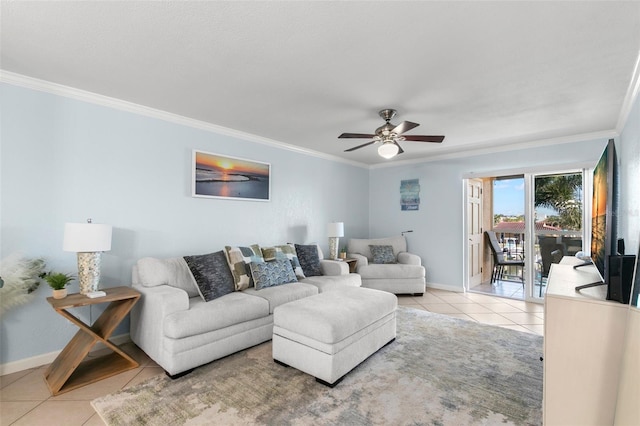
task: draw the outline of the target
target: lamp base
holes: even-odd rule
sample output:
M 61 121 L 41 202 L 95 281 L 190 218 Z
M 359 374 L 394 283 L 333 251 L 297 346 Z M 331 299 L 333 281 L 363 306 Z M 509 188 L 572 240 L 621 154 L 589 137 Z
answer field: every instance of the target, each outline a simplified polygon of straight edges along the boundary
M 98 290 L 98 288 L 100 277 L 101 252 L 77 252 L 78 270 L 78 278 L 80 293 L 84 295 Z
M 329 237 L 329 258 L 332 260 L 337 260 L 338 258 L 338 244 L 339 238 L 337 237 Z

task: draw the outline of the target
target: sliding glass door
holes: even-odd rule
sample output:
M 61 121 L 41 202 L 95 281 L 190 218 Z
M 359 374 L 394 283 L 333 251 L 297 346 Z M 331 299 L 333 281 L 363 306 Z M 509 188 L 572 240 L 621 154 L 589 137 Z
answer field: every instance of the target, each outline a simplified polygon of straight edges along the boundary
M 475 183 L 481 188 L 477 204 L 468 202 L 465 211 L 466 245 L 465 250 L 466 288 L 470 291 L 491 294 L 528 301 L 541 301 L 546 291 L 549 272 L 552 264 L 560 262 L 563 256 L 573 256 L 583 249 L 583 239 L 590 234 L 590 222 L 586 221 L 585 211 L 590 213 L 591 198 L 583 196 L 591 191 L 591 173 L 586 173 L 587 168 L 550 171 L 495 174 L 465 179 L 465 192 L 468 198 L 479 191 L 471 191 L 470 184 Z M 483 241 L 473 245 L 474 225 L 478 209 L 483 211 L 481 233 L 486 235 Z M 489 234 L 495 236 L 496 247 L 491 247 Z
M 532 175 L 534 220 L 533 227 L 534 258 L 531 297 L 536 298 L 542 298 L 546 290 L 546 285 L 552 263 L 559 263 L 563 256 L 572 256 L 583 249 L 583 223 L 584 219 L 583 192 L 583 175 L 582 171 L 560 173 Z

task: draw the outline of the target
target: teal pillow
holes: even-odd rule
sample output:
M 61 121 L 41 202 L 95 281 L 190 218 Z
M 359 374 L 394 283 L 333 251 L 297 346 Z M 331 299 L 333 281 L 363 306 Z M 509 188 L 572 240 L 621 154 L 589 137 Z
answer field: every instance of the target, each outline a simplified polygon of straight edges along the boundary
M 256 290 L 264 288 L 276 286 L 298 281 L 293 270 L 291 263 L 288 259 L 278 259 L 276 260 L 267 262 L 257 263 L 251 262 L 250 267 L 251 273 Z

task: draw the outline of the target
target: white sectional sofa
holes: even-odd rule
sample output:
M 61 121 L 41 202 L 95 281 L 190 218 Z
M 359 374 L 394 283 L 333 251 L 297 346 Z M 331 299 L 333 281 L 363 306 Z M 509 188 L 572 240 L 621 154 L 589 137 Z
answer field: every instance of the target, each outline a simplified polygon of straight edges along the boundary
M 320 259 L 320 265 L 323 275 L 305 278 L 293 283 L 264 288 L 257 290 L 253 287 L 227 294 L 206 303 L 193 286 L 193 275 L 189 274 L 188 266 L 178 258 L 163 260 L 146 258 L 137 262 L 132 271 L 133 287 L 143 295 L 131 312 L 131 339 L 172 377 L 180 376 L 199 366 L 244 349 L 272 339 L 273 327 L 273 311 L 279 305 L 320 293 L 339 289 L 345 286 L 359 287 L 361 283 L 360 275 L 350 274 L 347 263 Z
M 361 277 L 363 287 L 386 291 L 396 294 L 409 294 L 422 295 L 426 289 L 425 269 L 421 264 L 421 258 L 414 254 L 408 253 L 406 240 L 404 236 L 370 239 L 349 239 L 347 253 L 348 257 L 357 259 L 356 271 Z M 387 248 L 390 255 L 387 259 L 375 259 L 371 250 L 376 247 L 381 248 Z M 390 263 L 374 263 L 376 261 Z

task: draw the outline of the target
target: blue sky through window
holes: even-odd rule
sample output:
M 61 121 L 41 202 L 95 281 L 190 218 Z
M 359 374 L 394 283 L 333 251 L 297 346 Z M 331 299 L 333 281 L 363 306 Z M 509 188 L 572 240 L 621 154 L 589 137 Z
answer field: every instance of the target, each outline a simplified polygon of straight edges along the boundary
M 507 216 L 515 216 L 524 215 L 525 206 L 524 177 L 515 177 L 517 178 L 499 179 L 494 180 L 494 190 L 493 194 L 494 200 L 494 214 L 501 214 Z M 559 214 L 555 210 L 547 208 L 536 208 L 536 216 L 538 220 L 542 219 L 546 216 L 555 215 Z

